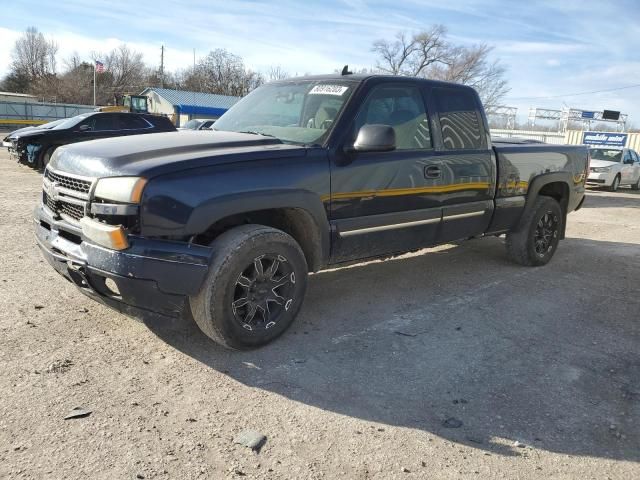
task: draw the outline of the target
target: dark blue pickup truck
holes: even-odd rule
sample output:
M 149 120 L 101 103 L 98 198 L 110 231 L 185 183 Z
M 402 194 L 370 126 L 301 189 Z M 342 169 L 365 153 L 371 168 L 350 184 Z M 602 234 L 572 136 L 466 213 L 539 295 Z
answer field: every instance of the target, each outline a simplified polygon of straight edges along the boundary
M 308 273 L 336 264 L 395 254 L 483 235 L 506 235 L 507 254 L 520 265 L 542 266 L 550 260 L 564 235 L 567 214 L 581 207 L 589 165 L 586 147 L 491 142 L 484 111 L 476 91 L 465 86 L 405 77 L 332 75 L 287 80 L 264 85 L 243 99 L 214 124 L 214 131 L 157 134 L 92 141 L 58 148 L 45 170 L 42 199 L 34 214 L 37 241 L 50 264 L 89 296 L 136 317 L 146 310 L 172 316 L 190 314 L 210 338 L 235 349 L 263 345 L 278 336 L 291 324 L 303 303 Z

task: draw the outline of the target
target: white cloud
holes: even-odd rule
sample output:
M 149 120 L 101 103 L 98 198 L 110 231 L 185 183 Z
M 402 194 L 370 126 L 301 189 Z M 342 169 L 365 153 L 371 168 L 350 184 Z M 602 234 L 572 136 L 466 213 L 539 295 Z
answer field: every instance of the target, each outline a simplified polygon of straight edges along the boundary
M 11 52 L 14 46 L 15 42 L 22 33 L 2 27 L 0 27 L 0 38 L 3 38 L 0 42 L 0 77 L 4 76 L 9 71 L 11 63 Z

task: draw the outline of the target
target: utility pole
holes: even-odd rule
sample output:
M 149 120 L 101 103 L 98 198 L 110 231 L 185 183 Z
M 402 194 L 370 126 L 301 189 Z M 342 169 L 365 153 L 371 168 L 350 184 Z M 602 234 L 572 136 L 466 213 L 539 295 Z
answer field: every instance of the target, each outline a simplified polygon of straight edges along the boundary
M 93 81 L 93 105 L 95 108 L 96 104 L 96 70 L 97 66 L 95 58 L 93 64 L 94 62 Z
M 160 74 L 161 88 L 164 88 L 164 45 L 162 45 L 161 48 L 161 57 L 160 70 Z

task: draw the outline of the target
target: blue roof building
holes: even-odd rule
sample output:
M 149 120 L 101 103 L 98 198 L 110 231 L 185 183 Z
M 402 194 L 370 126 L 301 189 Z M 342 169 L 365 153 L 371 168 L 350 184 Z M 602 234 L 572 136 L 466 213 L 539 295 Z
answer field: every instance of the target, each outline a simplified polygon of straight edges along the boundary
M 240 100 L 240 97 L 222 95 L 206 93 L 185 91 L 152 87 L 148 87 L 140 94 L 148 97 L 148 108 L 150 113 L 163 114 L 168 116 L 174 118 L 176 126 L 182 125 L 192 118 L 210 118 L 217 119 L 223 114 L 232 106 Z

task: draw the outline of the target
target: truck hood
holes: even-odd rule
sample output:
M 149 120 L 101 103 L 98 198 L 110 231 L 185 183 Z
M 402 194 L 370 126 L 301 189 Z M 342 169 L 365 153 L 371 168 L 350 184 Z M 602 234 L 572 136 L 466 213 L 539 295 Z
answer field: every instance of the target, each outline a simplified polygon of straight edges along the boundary
M 593 167 L 599 167 L 597 168 L 606 167 L 610 167 L 616 165 L 622 165 L 618 162 L 614 162 L 602 160 L 595 159 L 591 159 L 590 166 Z
M 90 141 L 61 147 L 56 150 L 49 165 L 55 170 L 90 177 L 131 176 L 143 176 L 147 178 L 189 168 L 196 168 L 240 161 L 305 155 L 305 147 L 283 144 L 280 140 L 259 135 L 216 131 L 183 131 L 129 136 Z

